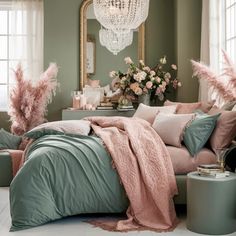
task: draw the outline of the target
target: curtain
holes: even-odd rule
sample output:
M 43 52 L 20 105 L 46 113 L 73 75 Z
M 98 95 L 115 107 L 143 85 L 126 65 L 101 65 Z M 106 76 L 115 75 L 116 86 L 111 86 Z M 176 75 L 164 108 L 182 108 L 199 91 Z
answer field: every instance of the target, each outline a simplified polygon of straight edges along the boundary
M 201 41 L 201 48 L 200 61 L 210 66 L 214 71 L 218 72 L 220 71 L 221 51 L 220 44 L 221 46 L 221 36 L 220 31 L 221 27 L 220 16 L 220 8 L 221 0 L 202 0 L 202 18 Z M 199 80 L 199 101 L 208 101 L 214 99 L 214 96 L 209 88 L 206 80 Z
M 9 55 L 13 69 L 20 61 L 22 65 L 27 79 L 34 81 L 39 80 L 39 75 L 43 72 L 43 27 L 44 23 L 43 12 L 43 0 L 13 0 L 11 10 L 9 17 L 10 21 L 9 26 L 10 36 L 9 40 L 10 46 L 9 51 Z

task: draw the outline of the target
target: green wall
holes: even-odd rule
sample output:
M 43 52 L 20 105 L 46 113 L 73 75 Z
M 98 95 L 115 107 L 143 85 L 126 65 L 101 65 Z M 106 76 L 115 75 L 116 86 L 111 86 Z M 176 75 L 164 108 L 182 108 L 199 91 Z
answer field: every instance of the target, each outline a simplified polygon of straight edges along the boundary
M 196 78 L 192 78 L 192 69 L 190 59 L 199 60 L 200 56 L 200 50 L 201 28 L 201 8 L 202 0 L 175 0 L 176 18 L 175 24 L 176 36 L 175 44 L 176 56 L 176 61 L 179 68 L 178 74 L 178 78 L 181 80 L 183 87 L 178 91 L 177 98 L 178 101 L 188 102 L 197 101 L 198 99 L 198 82 Z
M 201 0 L 151 0 L 149 15 L 146 24 L 146 63 L 151 67 L 155 66 L 161 56 L 166 55 L 169 63 L 177 63 L 179 67 L 179 79 L 183 82 L 183 87 L 178 94 L 178 100 L 185 101 L 196 101 L 198 92 L 197 81 L 191 78 L 192 71 L 189 61 L 191 58 L 198 59 L 200 50 L 201 5 Z M 70 95 L 71 91 L 77 89 L 79 84 L 79 8 L 82 0 L 44 0 L 44 63 L 46 68 L 50 62 L 54 62 L 58 63 L 59 67 L 58 81 L 60 82 L 60 88 L 49 107 L 48 120 L 54 120 L 61 119 L 61 110 L 71 105 L 71 99 Z M 8 128 L 7 117 L 5 113 L 0 113 L 0 126 Z

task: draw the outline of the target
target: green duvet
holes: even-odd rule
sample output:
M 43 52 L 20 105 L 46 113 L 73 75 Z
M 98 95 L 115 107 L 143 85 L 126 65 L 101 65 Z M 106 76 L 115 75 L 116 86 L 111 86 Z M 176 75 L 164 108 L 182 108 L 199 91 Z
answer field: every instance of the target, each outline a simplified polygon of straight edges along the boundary
M 48 222 L 68 216 L 84 213 L 117 213 L 125 211 L 129 205 L 123 188 L 120 184 L 119 177 L 111 165 L 111 158 L 104 148 L 100 139 L 93 136 L 46 135 L 35 141 L 30 147 L 27 153 L 27 160 L 12 182 L 10 188 L 10 199 L 12 223 L 11 231 L 20 230 L 44 224 Z

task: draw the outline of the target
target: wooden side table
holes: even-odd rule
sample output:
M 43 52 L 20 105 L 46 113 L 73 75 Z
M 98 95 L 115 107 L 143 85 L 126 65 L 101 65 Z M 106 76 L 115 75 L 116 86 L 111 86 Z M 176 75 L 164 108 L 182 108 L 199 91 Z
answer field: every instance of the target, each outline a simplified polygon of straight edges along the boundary
M 83 119 L 84 117 L 93 116 L 119 116 L 132 117 L 135 112 L 135 110 L 125 111 L 111 110 L 97 110 L 93 111 L 87 110 L 77 110 L 63 109 L 62 112 L 62 120 L 74 120 Z
M 203 234 L 220 235 L 232 233 L 236 231 L 236 173 L 231 173 L 229 177 L 218 178 L 208 177 L 199 176 L 197 172 L 192 172 L 187 175 L 187 228 L 192 231 Z

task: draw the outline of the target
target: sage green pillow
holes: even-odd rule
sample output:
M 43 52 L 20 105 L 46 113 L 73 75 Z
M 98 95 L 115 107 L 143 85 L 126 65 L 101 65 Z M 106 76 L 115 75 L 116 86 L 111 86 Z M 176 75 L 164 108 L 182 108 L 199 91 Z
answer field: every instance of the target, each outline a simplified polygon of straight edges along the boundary
M 22 138 L 20 136 L 14 135 L 6 131 L 2 128 L 0 131 L 0 149 L 10 149 L 17 150 L 22 140 Z
M 190 125 L 190 126 L 185 129 L 184 137 L 183 140 L 186 147 L 192 156 L 196 155 L 204 146 L 207 142 L 213 131 L 216 125 L 217 120 L 220 115 L 221 114 L 212 115 L 208 115 L 204 113 L 204 114 L 197 112 L 197 114 L 196 118 Z

